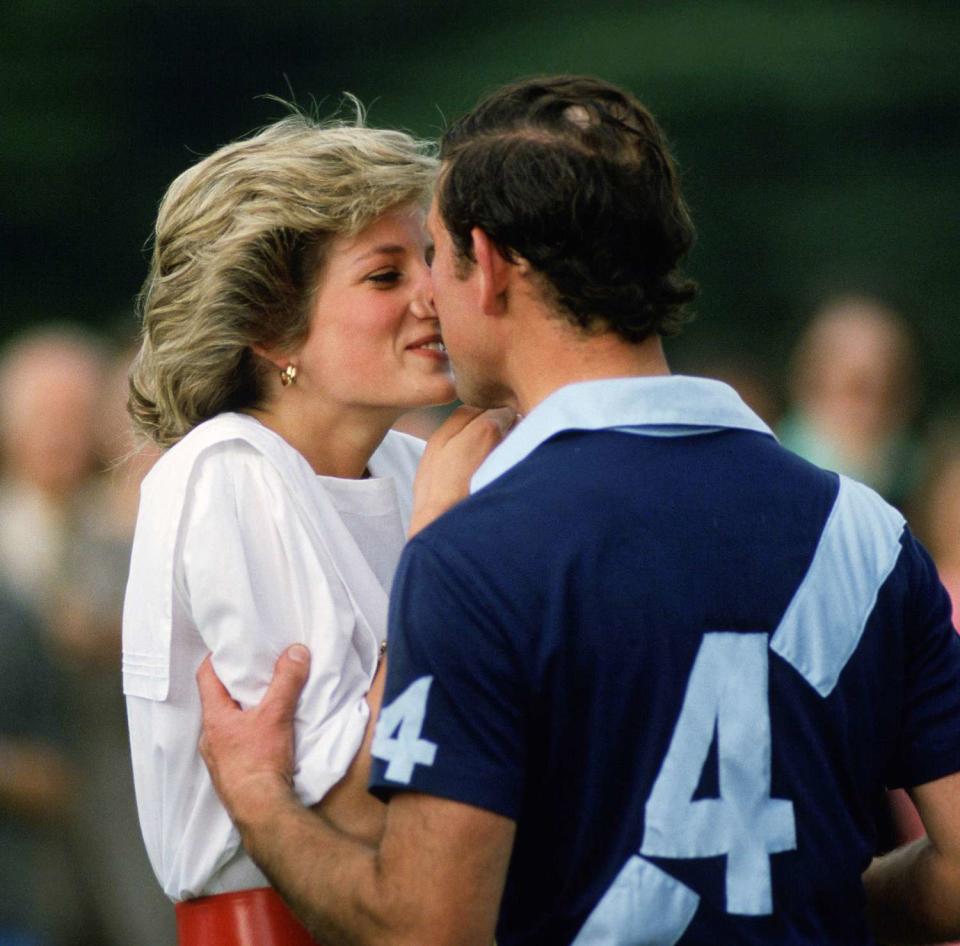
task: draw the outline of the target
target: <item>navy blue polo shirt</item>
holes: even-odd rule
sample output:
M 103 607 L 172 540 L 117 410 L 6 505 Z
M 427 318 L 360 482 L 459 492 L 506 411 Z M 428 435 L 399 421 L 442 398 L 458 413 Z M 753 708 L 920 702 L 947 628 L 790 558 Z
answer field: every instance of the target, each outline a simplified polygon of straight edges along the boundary
M 516 820 L 517 828 L 496 937 L 501 944 L 870 943 L 860 877 L 876 847 L 876 815 L 885 787 L 921 784 L 960 770 L 960 640 L 951 626 L 949 602 L 929 559 L 896 512 L 861 484 L 814 467 L 785 450 L 727 386 L 700 379 L 669 377 L 590 382 L 561 389 L 533 411 L 477 472 L 474 494 L 411 541 L 401 561 L 391 601 L 389 674 L 374 744 L 373 790 L 382 796 L 409 789 L 474 805 Z

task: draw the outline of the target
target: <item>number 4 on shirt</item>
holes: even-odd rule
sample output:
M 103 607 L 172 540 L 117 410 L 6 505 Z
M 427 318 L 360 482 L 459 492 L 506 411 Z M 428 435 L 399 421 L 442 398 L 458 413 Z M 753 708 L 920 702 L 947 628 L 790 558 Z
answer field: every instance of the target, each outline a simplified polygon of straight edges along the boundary
M 765 915 L 772 912 L 770 855 L 796 848 L 794 808 L 791 801 L 771 798 L 771 733 L 768 694 L 767 634 L 718 632 L 705 634 L 689 678 L 683 703 L 667 752 L 646 805 L 642 855 L 687 859 L 726 855 L 726 909 L 735 915 Z M 719 767 L 719 798 L 693 799 L 715 734 L 717 739 Z
M 416 680 L 388 706 L 382 708 L 376 727 L 371 752 L 373 756 L 389 763 L 384 775 L 389 780 L 405 784 L 409 783 L 416 765 L 432 765 L 436 754 L 437 745 L 420 737 L 425 716 L 427 700 L 433 677 L 425 676 Z

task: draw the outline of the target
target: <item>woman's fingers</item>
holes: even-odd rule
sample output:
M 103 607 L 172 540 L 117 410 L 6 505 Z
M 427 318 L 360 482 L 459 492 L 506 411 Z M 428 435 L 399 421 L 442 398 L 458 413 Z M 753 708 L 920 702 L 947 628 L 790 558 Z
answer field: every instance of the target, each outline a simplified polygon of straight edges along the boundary
M 445 444 L 458 434 L 474 420 L 484 413 L 482 409 L 465 405 L 461 405 L 452 412 L 429 438 L 428 445 L 440 446 Z
M 516 413 L 509 408 L 483 410 L 471 407 L 463 407 L 457 409 L 445 423 L 432 435 L 420 464 L 414 486 L 414 509 L 409 532 L 410 537 L 468 495 L 471 476 L 493 449 L 499 444 L 516 420 Z

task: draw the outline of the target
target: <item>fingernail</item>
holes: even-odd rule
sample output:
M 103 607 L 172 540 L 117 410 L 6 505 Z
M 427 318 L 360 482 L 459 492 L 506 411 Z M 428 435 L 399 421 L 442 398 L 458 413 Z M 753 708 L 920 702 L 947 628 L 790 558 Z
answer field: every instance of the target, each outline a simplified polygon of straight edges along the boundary
M 290 647 L 287 653 L 290 659 L 295 662 L 302 663 L 307 663 L 309 659 L 309 652 L 307 648 L 299 643 Z

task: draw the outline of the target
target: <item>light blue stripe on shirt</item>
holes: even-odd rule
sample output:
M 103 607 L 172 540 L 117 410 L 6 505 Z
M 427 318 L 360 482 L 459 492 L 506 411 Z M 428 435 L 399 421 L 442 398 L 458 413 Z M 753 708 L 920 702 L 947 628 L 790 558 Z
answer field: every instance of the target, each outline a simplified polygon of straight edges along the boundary
M 699 905 L 699 895 L 644 858 L 636 855 L 629 859 L 590 915 L 571 946 L 673 946 L 687 929 Z
M 798 670 L 823 698 L 828 696 L 837 684 L 840 675 L 859 643 L 881 587 L 895 566 L 900 550 L 900 539 L 905 522 L 903 516 L 867 487 L 841 475 L 838 494 L 808 571 L 771 640 L 771 648 Z M 864 531 L 870 535 L 870 541 L 864 541 Z

